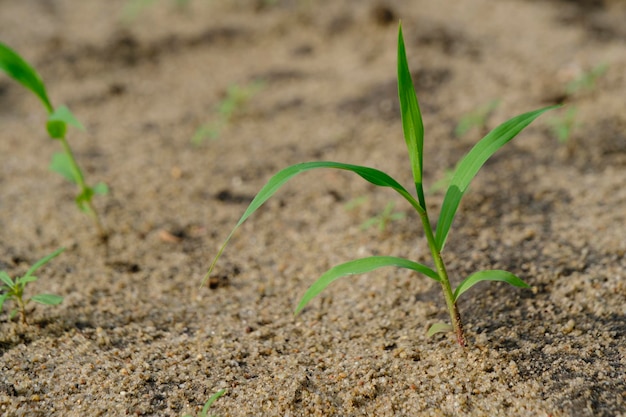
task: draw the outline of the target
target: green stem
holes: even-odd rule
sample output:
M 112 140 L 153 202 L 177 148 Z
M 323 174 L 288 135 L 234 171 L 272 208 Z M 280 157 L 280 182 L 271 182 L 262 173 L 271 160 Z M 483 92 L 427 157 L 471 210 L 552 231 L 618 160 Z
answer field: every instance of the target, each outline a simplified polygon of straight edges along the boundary
M 83 174 L 76 161 L 73 153 L 65 137 L 59 139 L 68 158 L 77 184 L 80 188 L 82 193 L 85 193 L 89 188 L 85 182 Z M 108 235 L 94 206 L 90 197 L 87 201 L 88 210 L 96 225 L 100 237 L 106 240 Z
M 458 344 L 464 348 L 466 344 L 461 317 L 455 301 L 452 289 L 444 263 L 440 252 L 436 244 L 434 235 L 426 210 L 419 212 L 425 232 L 426 237 L 436 266 L 437 272 L 441 279 L 441 284 L 447 306 L 450 316 L 454 332 L 455 332 Z

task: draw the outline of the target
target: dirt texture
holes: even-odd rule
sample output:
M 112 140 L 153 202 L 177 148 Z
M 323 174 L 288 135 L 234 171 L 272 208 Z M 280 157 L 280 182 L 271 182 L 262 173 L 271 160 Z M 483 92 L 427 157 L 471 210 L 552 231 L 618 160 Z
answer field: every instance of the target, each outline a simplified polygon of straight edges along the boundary
M 4 416 L 53 416 L 196 415 L 213 392 L 227 390 L 210 411 L 223 416 L 626 416 L 626 1 L 444 0 L 440 1 L 290 0 L 159 1 L 124 19 L 126 1 L 0 0 L 0 38 L 33 64 L 45 80 L 53 103 L 69 105 L 88 131 L 71 130 L 69 139 L 90 183 L 106 181 L 112 192 L 95 200 L 111 235 L 107 249 L 97 238 L 92 222 L 73 205 L 75 187 L 47 169 L 50 158 L 60 145 L 46 137 L 44 109 L 33 95 L 0 73 L 0 268 L 13 276 L 24 273 L 33 262 L 62 246 L 67 250 L 38 272 L 39 280 L 26 290 L 64 296 L 60 307 L 29 305 L 29 326 L 8 318 L 9 304 L 0 315 L 0 413 Z M 577 109 L 574 128 L 567 143 L 558 143 L 549 121 L 566 113 L 564 108 L 545 115 L 492 158 L 476 178 L 460 208 L 443 256 L 454 283 L 481 269 L 507 269 L 528 281 L 531 290 L 487 282 L 472 289 L 459 302 L 470 346 L 460 349 L 451 333 L 428 338 L 425 329 L 448 316 L 438 283 L 413 273 L 390 268 L 339 280 L 296 317 L 292 311 L 308 286 L 331 266 L 368 255 L 393 255 L 431 263 L 418 216 L 392 190 L 376 188 L 350 173 L 323 170 L 298 176 L 238 230 L 205 287 L 199 285 L 218 249 L 257 191 L 279 169 L 302 161 L 331 160 L 371 166 L 385 171 L 408 187 L 412 179 L 400 122 L 396 82 L 397 23 L 401 19 L 409 58 L 425 122 L 425 184 L 428 189 L 489 129 L 518 114 L 558 102 Z M 219 119 L 219 107 L 231 88 L 258 81 L 264 84 L 211 138 L 196 147 L 190 140 L 199 127 Z M 501 100 L 484 125 L 458 137 L 453 132 L 461 117 L 495 99 Z M 407 217 L 389 223 L 384 231 L 359 226 L 383 211 L 389 201 Z M 606 70 L 591 86 L 571 91 L 566 86 L 603 64 Z M 430 190 L 430 216 L 436 218 L 444 192 Z

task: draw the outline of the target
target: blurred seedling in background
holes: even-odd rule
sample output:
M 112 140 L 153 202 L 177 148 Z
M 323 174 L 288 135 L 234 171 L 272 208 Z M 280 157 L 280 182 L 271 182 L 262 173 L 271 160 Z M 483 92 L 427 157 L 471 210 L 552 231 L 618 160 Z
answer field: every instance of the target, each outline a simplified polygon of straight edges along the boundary
M 34 93 L 42 102 L 48 114 L 46 127 L 49 137 L 60 142 L 63 152 L 53 154 L 50 169 L 58 173 L 79 187 L 80 191 L 75 200 L 79 209 L 91 216 L 97 228 L 100 237 L 106 241 L 107 233 L 103 226 L 100 218 L 92 202 L 95 194 L 108 194 L 108 187 L 101 182 L 92 187 L 88 186 L 84 178 L 84 174 L 77 163 L 71 148 L 66 138 L 68 125 L 84 130 L 83 126 L 70 111 L 67 107 L 61 106 L 54 108 L 49 99 L 44 83 L 36 70 L 14 51 L 0 42 L 0 69 L 4 70 L 10 77 Z
M 411 165 L 416 193 L 416 198 L 394 179 L 387 174 L 374 168 L 337 162 L 321 161 L 301 163 L 287 167 L 273 176 L 252 201 L 219 250 L 202 282 L 207 281 L 215 265 L 237 228 L 272 196 L 279 188 L 296 175 L 313 169 L 330 168 L 351 171 L 374 185 L 392 188 L 409 203 L 420 217 L 435 268 L 403 258 L 392 256 L 373 256 L 351 261 L 334 267 L 323 274 L 305 293 L 295 310 L 296 314 L 330 284 L 341 277 L 370 272 L 378 268 L 391 266 L 409 269 L 424 275 L 440 283 L 450 318 L 451 323 L 434 323 L 426 334 L 454 331 L 459 346 L 467 346 L 461 318 L 457 305 L 458 298 L 477 283 L 483 281 L 502 281 L 517 287 L 529 287 L 526 283 L 512 273 L 501 270 L 485 270 L 474 273 L 465 278 L 453 291 L 442 255 L 449 232 L 461 200 L 471 181 L 486 161 L 500 148 L 512 139 L 539 116 L 555 106 L 547 107 L 517 116 L 498 126 L 477 143 L 460 161 L 455 170 L 442 203 L 435 231 L 429 218 L 422 181 L 424 126 L 407 61 L 402 31 L 399 26 L 398 39 L 398 86 L 403 130 Z
M 219 102 L 216 111 L 216 119 L 198 128 L 191 140 L 193 144 L 199 145 L 207 139 L 215 140 L 219 138 L 223 130 L 238 116 L 244 111 L 250 100 L 262 90 L 264 86 L 264 81 L 257 80 L 242 86 L 234 84 L 227 89 L 225 98 Z
M 156 3 L 156 0 L 128 0 L 124 6 L 121 13 L 121 19 L 124 23 L 128 24 L 136 20 L 138 16 L 148 8 L 152 6 Z M 184 11 L 189 7 L 191 0 L 172 0 L 171 2 L 175 4 L 177 10 Z
M 50 294 L 38 294 L 24 300 L 24 292 L 25 288 L 28 284 L 39 279 L 33 275 L 35 271 L 63 252 L 65 248 L 61 248 L 49 255 L 39 260 L 28 270 L 24 276 L 12 279 L 6 271 L 0 271 L 0 279 L 2 282 L 0 286 L 0 312 L 3 306 L 6 301 L 13 301 L 16 306 L 9 314 L 10 319 L 13 319 L 18 312 L 19 313 L 22 324 L 27 324 L 26 313 L 26 307 L 30 301 L 46 305 L 57 305 L 64 301 L 62 297 Z
M 204 405 L 202 410 L 198 417 L 208 417 L 208 411 L 212 404 L 218 399 L 225 394 L 226 390 L 222 389 L 211 396 Z M 192 415 L 188 414 L 181 416 L 184 417 L 193 417 Z M 217 417 L 214 415 L 210 417 Z
M 551 132 L 557 139 L 559 143 L 564 144 L 568 143 L 573 130 L 578 127 L 578 123 L 576 122 L 577 108 L 571 105 L 567 110 L 558 115 L 548 119 L 547 123 L 550 125 Z
M 455 136 L 459 137 L 463 136 L 471 130 L 477 127 L 482 134 L 487 133 L 487 125 L 488 119 L 500 104 L 500 100 L 495 99 L 473 111 L 469 112 L 460 119 L 454 131 Z
M 605 74 L 608 69 L 608 64 L 604 63 L 598 65 L 589 71 L 583 73 L 568 83 L 565 88 L 565 92 L 568 97 L 579 93 L 593 91 L 599 78 Z
M 393 202 L 389 202 L 381 213 L 374 216 L 362 223 L 360 227 L 362 230 L 366 230 L 374 226 L 376 226 L 381 233 L 385 231 L 387 227 L 391 222 L 403 219 L 406 217 L 406 213 L 394 211 L 395 205 Z M 359 197 L 345 204 L 346 210 L 351 210 L 363 204 L 367 201 L 367 197 Z

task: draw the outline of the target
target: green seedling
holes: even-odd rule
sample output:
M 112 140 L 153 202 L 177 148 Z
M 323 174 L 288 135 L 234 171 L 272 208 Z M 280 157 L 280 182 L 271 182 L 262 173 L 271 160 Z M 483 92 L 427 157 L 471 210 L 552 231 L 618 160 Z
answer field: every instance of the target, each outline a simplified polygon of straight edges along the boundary
M 566 85 L 565 90 L 566 94 L 570 96 L 580 92 L 588 91 L 592 91 L 595 87 L 598 80 L 608 69 L 608 65 L 604 63 L 595 67 L 589 71 L 585 72 L 575 79 L 571 81 Z
M 262 90 L 264 83 L 258 80 L 243 86 L 236 85 L 231 85 L 226 92 L 226 97 L 218 104 L 217 111 L 217 118 L 213 121 L 201 126 L 194 134 L 191 140 L 193 144 L 199 145 L 207 139 L 215 140 L 219 138 L 222 132 L 233 120 L 237 115 L 241 114 L 250 101 L 256 94 Z
M 66 137 L 68 125 L 84 130 L 83 126 L 66 106 L 53 107 L 47 93 L 46 88 L 41 78 L 34 68 L 15 52 L 4 44 L 0 43 L 0 69 L 4 70 L 9 76 L 26 88 L 33 92 L 42 102 L 48 114 L 46 128 L 49 135 L 53 140 L 58 140 L 64 152 L 54 153 L 50 168 L 78 186 L 80 191 L 75 200 L 79 209 L 91 216 L 95 223 L 100 236 L 106 240 L 107 234 L 92 201 L 94 195 L 108 193 L 108 187 L 102 182 L 91 187 L 86 184 L 83 172 L 77 163 Z
M 500 103 L 500 100 L 493 100 L 477 109 L 468 113 L 461 118 L 456 127 L 454 132 L 456 137 L 461 137 L 474 128 L 478 128 L 482 132 L 487 132 L 487 121 L 491 114 L 496 110 Z
M 395 204 L 393 202 L 389 202 L 383 211 L 379 214 L 367 220 L 361 224 L 361 229 L 365 230 L 375 226 L 378 228 L 379 232 L 384 232 L 387 227 L 391 222 L 399 220 L 404 219 L 406 215 L 404 212 L 398 212 L 394 211 Z
M 341 277 L 370 272 L 378 268 L 391 266 L 409 269 L 429 277 L 440 284 L 452 323 L 436 323 L 430 327 L 428 334 L 453 331 L 460 346 L 466 345 L 461 316 L 457 307 L 458 298 L 477 283 L 483 281 L 502 281 L 517 287 L 529 287 L 526 283 L 512 273 L 501 270 L 485 270 L 474 273 L 464 279 L 453 291 L 442 255 L 449 232 L 461 200 L 471 181 L 486 161 L 500 148 L 512 139 L 539 116 L 555 106 L 546 107 L 517 116 L 501 124 L 479 141 L 458 164 L 444 198 L 435 231 L 429 218 L 422 181 L 424 126 L 407 61 L 401 25 L 398 34 L 398 86 L 403 130 L 410 160 L 416 194 L 416 198 L 391 176 L 374 168 L 337 162 L 320 161 L 300 163 L 286 168 L 274 175 L 255 197 L 219 250 L 202 282 L 207 280 L 216 263 L 236 229 L 284 184 L 297 174 L 320 168 L 332 168 L 353 172 L 372 184 L 393 189 L 409 203 L 420 217 L 435 268 L 408 259 L 392 256 L 374 256 L 351 261 L 334 267 L 323 274 L 305 293 L 296 308 L 295 313 L 299 312 L 330 284 Z
M 551 130 L 553 134 L 562 145 L 568 142 L 573 130 L 577 127 L 576 118 L 577 108 L 572 106 L 567 109 L 561 116 L 556 116 L 548 120 Z
M 202 410 L 198 417 L 208 417 L 208 411 L 211 406 L 215 401 L 226 393 L 226 390 L 222 389 L 211 396 L 204 405 Z M 188 414 L 181 416 L 184 417 L 194 417 L 189 414 Z M 214 415 L 210 417 L 217 417 Z
M 26 313 L 26 306 L 31 301 L 46 305 L 57 305 L 64 301 L 62 297 L 51 294 L 38 294 L 24 300 L 24 292 L 26 285 L 39 279 L 33 275 L 35 271 L 65 250 L 62 248 L 39 260 L 28 270 L 24 276 L 12 279 L 6 271 L 0 271 L 0 281 L 2 281 L 0 288 L 0 311 L 6 301 L 12 301 L 17 305 L 14 309 L 10 311 L 9 316 L 12 320 L 18 312 L 19 313 L 22 324 L 27 324 Z

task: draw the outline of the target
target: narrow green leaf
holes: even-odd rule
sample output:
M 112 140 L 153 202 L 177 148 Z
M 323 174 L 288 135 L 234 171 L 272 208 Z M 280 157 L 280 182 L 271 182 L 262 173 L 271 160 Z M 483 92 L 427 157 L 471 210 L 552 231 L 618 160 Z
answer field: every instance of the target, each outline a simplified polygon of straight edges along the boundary
M 486 161 L 499 149 L 513 138 L 539 116 L 545 112 L 558 106 L 551 106 L 523 114 L 515 117 L 498 126 L 477 143 L 459 163 L 455 171 L 443 202 L 436 231 L 436 243 L 439 251 L 443 250 L 452 223 L 461 200 L 471 181 Z
M 437 273 L 427 266 L 402 258 L 387 256 L 374 256 L 347 262 L 336 266 L 332 268 L 319 277 L 315 283 L 309 287 L 295 310 L 295 314 L 298 314 L 311 300 L 325 289 L 330 284 L 336 280 L 344 276 L 366 273 L 382 267 L 393 266 L 413 270 L 427 276 L 436 281 L 440 282 L 440 278 Z
M 71 182 L 75 184 L 78 182 L 75 176 L 70 159 L 66 153 L 58 152 L 53 154 L 49 169 L 61 175 Z
M 209 408 L 210 408 L 215 401 L 225 394 L 226 390 L 222 389 L 223 390 L 218 391 L 211 396 L 204 405 L 200 415 L 202 417 L 207 417 Z
M 25 276 L 17 278 L 16 280 L 16 284 L 20 285 L 23 287 L 28 283 L 33 282 L 38 280 L 38 277 L 37 277 L 33 275 L 25 275 Z
M 43 103 L 48 113 L 53 113 L 53 107 L 47 95 L 46 89 L 44 84 L 37 72 L 18 54 L 6 45 L 0 42 L 0 69 L 4 70 L 8 75 L 28 89 L 32 91 Z
M 224 242 L 213 261 L 203 280 L 202 285 L 206 282 L 217 261 L 223 252 L 227 244 L 238 227 L 252 214 L 259 208 L 273 195 L 277 192 L 279 188 L 296 175 L 313 169 L 324 168 L 331 168 L 345 170 L 356 173 L 364 179 L 373 184 L 384 187 L 389 187 L 393 189 L 406 199 L 418 212 L 424 211 L 412 195 L 394 179 L 387 174 L 379 170 L 367 167 L 336 162 L 322 161 L 302 163 L 290 166 L 280 171 L 272 177 L 264 187 L 260 190 Z
M 73 126 L 79 129 L 84 131 L 85 129 L 81 122 L 80 122 L 66 106 L 60 106 L 55 109 L 53 113 L 48 116 L 48 121 L 62 122 Z
M 410 73 L 407 60 L 401 25 L 400 24 L 398 34 L 397 68 L 398 86 L 398 92 L 400 104 L 403 129 L 405 139 L 409 154 L 413 176 L 421 208 L 426 208 L 422 182 L 423 162 L 423 147 L 424 129 L 420 110 L 412 79 Z
M 61 248 L 39 260 L 32 266 L 31 267 L 23 277 L 27 277 L 31 275 L 38 269 L 45 264 L 57 256 L 65 250 L 65 248 Z
M 41 304 L 48 305 L 56 305 L 60 304 L 63 300 L 63 297 L 51 294 L 39 294 L 30 298 L 30 300 Z
M 13 281 L 10 277 L 6 271 L 0 271 L 0 280 L 6 285 L 10 288 L 14 286 L 15 285 Z
M 436 323 L 432 325 L 431 325 L 427 332 L 427 337 L 431 337 L 436 334 L 439 333 L 445 333 L 452 332 L 453 328 L 450 324 L 446 323 Z
M 2 311 L 3 305 L 6 300 L 10 298 L 10 294 L 5 293 L 0 295 L 0 311 Z
M 498 281 L 505 282 L 516 287 L 523 288 L 527 288 L 530 286 L 515 275 L 507 271 L 501 270 L 486 270 L 474 273 L 461 282 L 454 292 L 454 299 L 455 301 L 465 292 L 478 282 L 485 281 Z

